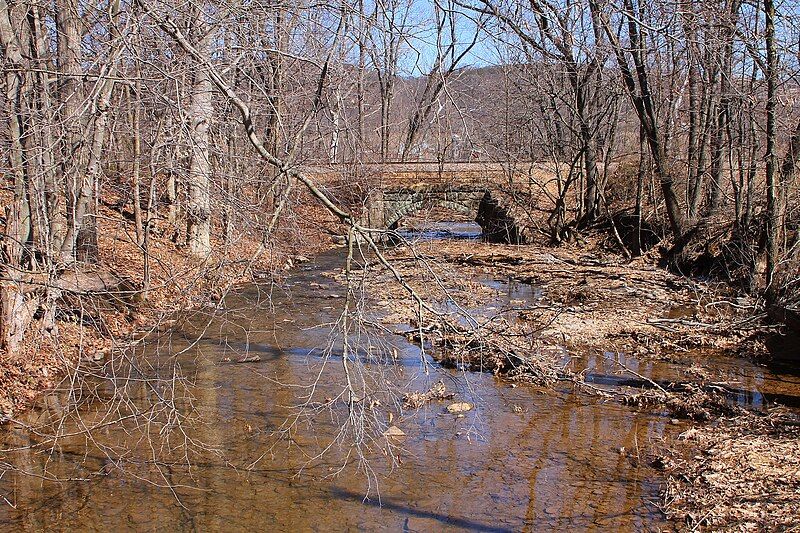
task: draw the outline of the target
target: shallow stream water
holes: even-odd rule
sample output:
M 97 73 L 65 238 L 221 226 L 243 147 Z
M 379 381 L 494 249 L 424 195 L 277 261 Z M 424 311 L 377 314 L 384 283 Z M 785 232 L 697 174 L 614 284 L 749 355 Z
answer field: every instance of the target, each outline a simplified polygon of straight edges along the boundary
M 137 356 L 151 363 L 148 371 L 172 377 L 146 391 L 131 387 L 133 404 L 152 405 L 152 396 L 183 389 L 177 411 L 193 405 L 199 418 L 185 421 L 186 433 L 138 419 L 124 427 L 101 427 L 90 440 L 85 434 L 63 437 L 55 447 L 24 449 L 41 438 L 29 430 L 10 426 L 0 431 L 0 445 L 19 451 L 0 454 L 0 523 L 1 530 L 337 531 L 341 530 L 436 531 L 535 531 L 545 529 L 638 530 L 668 527 L 656 505 L 662 480 L 646 461 L 648 452 L 687 427 L 659 411 L 637 409 L 561 388 L 551 391 L 523 384 L 515 386 L 492 376 L 444 369 L 421 357 L 419 348 L 390 333 L 376 334 L 370 345 L 383 344 L 393 356 L 388 364 L 371 363 L 365 352 L 365 368 L 400 390 L 425 390 L 441 379 L 458 400 L 476 405 L 462 419 L 446 411 L 447 402 L 434 402 L 418 410 L 395 412 L 392 423 L 406 433 L 395 465 L 382 452 L 379 438 L 365 456 L 371 475 L 361 470 L 348 436 L 317 457 L 335 438 L 347 414 L 341 401 L 299 417 L 288 440 L 274 435 L 307 394 L 323 404 L 341 393 L 345 377 L 331 325 L 340 319 L 343 289 L 332 277 L 343 268 L 343 251 L 334 250 L 295 270 L 281 287 L 251 286 L 226 299 L 224 314 L 197 314 L 140 349 Z M 764 402 L 761 391 L 796 378 L 773 375 L 752 364 L 727 362 L 743 389 L 742 403 Z M 620 354 L 576 354 L 576 362 L 598 376 L 616 376 Z M 679 375 L 677 366 L 627 358 L 625 364 L 642 375 L 667 380 Z M 33 426 L 57 420 L 65 402 L 54 395 L 24 420 Z M 498 290 L 498 300 L 539 298 L 537 290 L 485 279 Z M 72 417 L 61 425 L 75 428 L 111 417 L 94 401 L 81 408 L 81 421 Z M 111 398 L 119 392 L 103 381 L 97 394 Z M 168 452 L 156 433 L 172 430 Z M 448 238 L 460 232 L 468 238 L 472 229 L 447 228 Z M 389 398 L 373 410 L 393 410 Z M 191 458 L 181 461 L 181 452 L 192 448 Z M 128 383 L 139 373 L 117 377 Z

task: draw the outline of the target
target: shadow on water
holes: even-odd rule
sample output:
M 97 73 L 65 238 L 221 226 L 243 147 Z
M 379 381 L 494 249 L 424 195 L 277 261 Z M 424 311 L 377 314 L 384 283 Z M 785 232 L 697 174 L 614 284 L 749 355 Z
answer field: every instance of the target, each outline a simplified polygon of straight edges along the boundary
M 784 334 L 778 334 L 772 335 L 767 339 L 766 344 L 771 356 L 770 366 L 777 371 L 796 375 L 800 375 L 800 331 L 791 329 Z
M 359 502 L 363 505 L 392 511 L 407 516 L 432 519 L 448 526 L 466 529 L 472 531 L 478 531 L 494 533 L 511 533 L 514 529 L 484 523 L 456 516 L 414 508 L 403 502 L 392 498 L 382 498 L 378 501 L 373 499 L 365 499 L 364 495 L 347 489 L 335 488 L 330 492 L 334 498 L 350 502 Z M 416 531 L 409 522 L 409 518 L 404 518 L 402 531 Z
M 705 387 L 708 392 L 723 394 L 729 403 L 757 409 L 779 404 L 784 406 L 796 408 L 800 407 L 800 395 L 776 392 L 772 393 L 762 393 L 756 389 L 736 387 L 729 384 L 720 385 L 709 385 Z M 654 389 L 659 387 L 672 392 L 686 392 L 694 385 L 690 382 L 677 382 L 663 379 L 647 380 L 635 377 L 594 373 L 590 372 L 584 375 L 584 380 L 588 383 L 620 388 L 624 387 L 642 390 Z

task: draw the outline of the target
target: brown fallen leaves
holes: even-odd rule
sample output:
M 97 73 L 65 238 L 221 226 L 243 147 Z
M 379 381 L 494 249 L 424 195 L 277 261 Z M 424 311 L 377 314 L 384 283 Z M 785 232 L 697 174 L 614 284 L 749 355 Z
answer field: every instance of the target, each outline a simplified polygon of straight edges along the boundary
M 386 253 L 394 260 L 396 269 L 419 294 L 431 300 L 451 299 L 463 308 L 487 315 L 492 311 L 516 317 L 512 324 L 529 324 L 537 330 L 537 336 L 568 347 L 607 349 L 648 356 L 694 348 L 736 349 L 751 333 L 747 307 L 753 302 L 726 294 L 727 288 L 723 285 L 678 276 L 663 269 L 647 258 L 639 258 L 630 262 L 596 247 L 585 249 L 566 246 L 555 248 L 536 245 L 513 246 L 461 241 L 445 242 L 419 243 L 413 251 L 401 247 Z M 377 299 L 388 303 L 389 314 L 382 320 L 386 323 L 407 323 L 416 318 L 414 305 L 409 307 L 407 295 L 384 273 L 379 275 L 370 289 Z
M 684 521 L 688 526 L 741 531 L 783 531 L 800 527 L 800 417 L 795 413 L 776 408 L 768 416 L 748 415 L 730 419 L 721 419 L 714 425 L 692 428 L 682 434 L 684 457 L 660 458 L 659 464 L 668 471 L 668 484 L 665 494 L 665 510 L 670 517 Z

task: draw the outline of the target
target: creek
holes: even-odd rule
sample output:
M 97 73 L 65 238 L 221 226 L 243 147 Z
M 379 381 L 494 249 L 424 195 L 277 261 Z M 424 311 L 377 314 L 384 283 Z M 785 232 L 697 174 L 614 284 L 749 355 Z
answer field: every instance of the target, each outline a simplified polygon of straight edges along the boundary
M 0 455 L 0 521 L 2 530 L 120 530 L 219 531 L 243 530 L 534 531 L 544 529 L 637 530 L 669 527 L 657 507 L 662 479 L 647 463 L 648 453 L 689 427 L 657 409 L 639 409 L 574 391 L 566 384 L 552 390 L 525 384 L 511 384 L 493 376 L 441 368 L 403 337 L 374 331 L 360 356 L 367 381 L 389 383 L 394 390 L 426 390 L 441 379 L 456 401 L 470 402 L 476 407 L 459 418 L 445 409 L 449 402 L 432 402 L 419 409 L 400 411 L 390 395 L 363 412 L 363 423 L 368 429 L 370 413 L 394 413 L 392 423 L 406 433 L 394 462 L 384 455 L 385 444 L 357 433 L 339 434 L 347 418 L 346 403 L 337 400 L 346 377 L 341 364 L 341 343 L 332 332 L 342 313 L 344 287 L 334 278 L 344 264 L 343 250 L 332 250 L 297 268 L 279 285 L 249 285 L 226 298 L 224 310 L 193 313 L 170 330 L 145 342 L 136 352 L 137 370 L 110 378 L 108 369 L 92 393 L 107 400 L 85 401 L 76 413 L 64 415 L 65 395 L 51 394 L 24 421 L 32 426 L 72 428 L 101 424 L 90 436 L 77 432 L 45 448 L 26 448 L 42 440 L 33 430 L 10 426 L 0 430 L 0 446 L 18 450 Z M 565 354 L 573 365 L 586 368 L 596 386 L 620 386 L 619 359 L 642 376 L 666 381 L 680 377 L 679 364 L 635 359 L 618 354 Z M 798 378 L 774 374 L 752 363 L 722 358 L 718 368 L 738 384 L 743 393 L 732 401 L 758 406 L 765 402 L 765 393 Z M 499 301 L 539 298 L 540 289 L 487 278 Z M 455 226 L 424 229 L 419 238 L 473 238 L 474 227 Z M 175 411 L 191 414 L 170 424 L 156 423 L 170 402 L 155 402 L 154 397 L 175 397 Z M 102 421 L 126 412 L 131 403 L 148 414 L 133 421 L 103 426 Z M 381 362 L 369 351 L 378 345 L 392 356 Z M 164 379 L 147 387 L 135 384 L 154 374 Z M 363 457 L 352 442 L 364 437 Z M 292 431 L 277 435 L 289 419 Z M 304 409 L 296 409 L 308 396 L 313 401 Z M 365 347 L 364 337 L 353 341 Z

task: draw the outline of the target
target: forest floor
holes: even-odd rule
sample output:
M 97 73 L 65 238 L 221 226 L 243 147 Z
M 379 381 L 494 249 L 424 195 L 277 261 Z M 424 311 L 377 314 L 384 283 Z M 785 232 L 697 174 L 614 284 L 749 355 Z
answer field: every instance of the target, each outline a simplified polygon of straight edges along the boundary
M 774 407 L 766 414 L 749 412 L 734 418 L 721 418 L 708 425 L 693 427 L 682 433 L 677 444 L 663 456 L 657 458 L 656 463 L 667 474 L 667 486 L 664 492 L 664 506 L 667 515 L 694 530 L 699 528 L 734 531 L 797 531 L 800 527 L 800 417 L 797 412 Z

